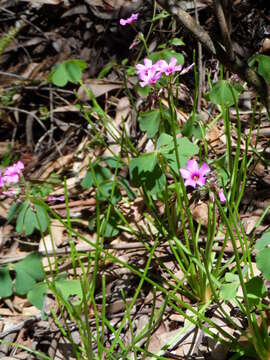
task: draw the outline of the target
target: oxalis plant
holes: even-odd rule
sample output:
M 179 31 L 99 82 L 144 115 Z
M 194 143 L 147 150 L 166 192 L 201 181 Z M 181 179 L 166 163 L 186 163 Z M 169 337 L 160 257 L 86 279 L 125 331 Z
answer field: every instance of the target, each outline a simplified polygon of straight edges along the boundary
M 270 233 L 265 233 L 255 245 L 254 235 L 251 239 L 247 237 L 240 219 L 239 209 L 252 159 L 248 151 L 251 145 L 251 136 L 257 105 L 255 100 L 249 133 L 243 138 L 237 100 L 246 85 L 235 81 L 231 82 L 223 79 L 223 68 L 220 69 L 220 80 L 213 84 L 209 79 L 209 93 L 204 96 L 218 108 L 220 114 L 207 125 L 203 124 L 194 107 L 187 122 L 180 127 L 178 116 L 177 94 L 182 75 L 193 71 L 195 79 L 195 105 L 198 85 L 196 67 L 192 62 L 184 67 L 184 56 L 173 48 L 184 45 L 180 39 L 175 38 L 155 52 L 150 53 L 147 44 L 149 36 L 138 34 L 143 47 L 134 66 L 123 66 L 125 85 L 129 75 L 137 75 L 138 81 L 133 93 L 126 85 L 126 91 L 136 112 L 139 128 L 146 137 L 149 145 L 146 151 L 140 153 L 125 131 L 124 122 L 122 131 L 115 127 L 111 118 L 102 108 L 93 94 L 82 82 L 82 71 L 87 65 L 79 59 L 68 60 L 54 67 L 48 80 L 57 86 L 64 86 L 69 82 L 82 85 L 90 99 L 90 106 L 80 105 L 81 111 L 88 123 L 92 141 L 107 148 L 112 156 L 98 156 L 90 160 L 88 172 L 81 184 L 84 189 L 95 188 L 96 213 L 89 221 L 89 231 L 96 232 L 96 241 L 92 242 L 77 231 L 69 214 L 68 197 L 66 183 L 64 198 L 66 205 L 67 215 L 64 220 L 45 203 L 52 189 L 39 189 L 23 179 L 23 164 L 17 162 L 13 168 L 4 170 L 1 186 L 8 196 L 16 196 L 17 204 L 11 208 L 9 220 L 16 219 L 18 232 L 29 236 L 35 231 L 50 231 L 50 217 L 54 217 L 66 227 L 70 243 L 73 280 L 63 278 L 59 268 L 59 262 L 55 256 L 55 271 L 51 265 L 44 282 L 44 271 L 37 278 L 32 276 L 33 289 L 27 289 L 28 297 L 40 310 L 44 307 L 45 295 L 50 291 L 56 297 L 62 322 L 52 308 L 51 313 L 62 334 L 71 343 L 73 354 L 77 359 L 124 359 L 139 358 L 166 359 L 166 351 L 173 349 L 180 336 L 193 325 L 199 327 L 209 336 L 225 344 L 234 353 L 231 358 L 250 357 L 264 360 L 269 359 L 269 305 L 267 299 L 266 281 L 270 279 L 269 256 Z M 117 326 L 111 322 L 106 313 L 106 276 L 105 269 L 108 264 L 114 264 L 124 268 L 139 279 L 133 295 L 127 301 L 124 289 L 121 294 L 125 307 L 123 316 Z M 108 250 L 105 239 L 117 236 L 121 232 L 128 233 L 141 242 L 147 254 L 146 260 L 141 268 L 129 263 Z M 168 307 L 185 318 L 184 327 L 158 351 L 154 353 L 148 350 L 151 334 L 159 325 Z M 148 322 L 138 334 L 134 331 L 131 312 L 137 301 L 145 284 L 151 286 L 153 295 L 152 310 Z M 206 131 L 221 118 L 224 122 L 226 141 L 226 153 L 219 158 L 212 160 L 205 137 Z M 149 224 L 147 228 L 131 225 L 119 205 L 121 201 L 132 202 L 140 195 L 145 205 L 144 216 Z M 27 273 L 26 266 L 30 260 L 26 258 L 15 266 L 10 265 L 0 269 L 0 274 L 8 280 L 9 291 L 4 296 L 10 296 L 12 291 L 17 291 L 17 277 Z M 234 333 L 225 330 L 207 315 L 207 309 L 213 304 L 218 304 L 218 310 Z M 163 243 L 168 244 L 167 248 L 175 267 L 173 272 L 156 254 L 158 247 Z M 207 221 L 194 220 L 192 205 L 198 206 L 202 203 L 206 204 Z M 89 244 L 92 250 L 86 256 L 75 249 L 74 236 Z M 239 324 L 228 314 L 228 305 L 236 307 L 247 321 Z M 135 26 L 140 14 L 133 14 L 130 18 L 121 20 L 121 26 Z M 258 71 L 264 71 L 267 60 L 257 57 L 249 66 L 258 66 Z M 79 343 L 74 339 L 70 326 L 70 321 L 76 324 L 80 337 Z M 108 137 L 120 146 L 121 152 L 116 154 L 107 142 Z M 123 341 L 122 332 L 127 327 L 132 337 L 129 343 Z M 153 262 L 162 273 L 159 278 L 152 275 L 151 266 Z M 143 98 L 142 108 L 135 107 L 134 94 Z M 234 251 L 230 259 L 226 255 L 226 247 L 231 242 Z M 232 122 L 229 111 L 233 105 L 236 111 L 236 121 Z M 95 115 L 105 131 L 103 136 L 93 119 Z M 158 293 L 163 294 L 163 301 L 156 307 Z M 254 274 L 254 255 L 260 274 Z M 267 208 L 255 227 L 261 223 L 268 210 Z M 103 295 L 100 303 L 97 299 L 97 293 Z M 20 191 L 11 192 L 15 184 Z M 238 139 L 233 144 L 232 137 L 236 134 Z M 15 271 L 15 286 L 12 271 Z M 141 57 L 144 50 L 146 57 Z M 89 316 L 93 321 L 90 325 Z
M 97 209 L 95 218 L 89 219 L 89 227 L 97 233 L 97 240 L 95 244 L 90 243 L 96 253 L 87 266 L 94 266 L 94 276 L 90 286 L 83 275 L 81 282 L 84 297 L 79 310 L 64 302 L 63 306 L 79 326 L 84 348 L 73 347 L 77 354 L 82 352 L 92 358 L 97 350 L 97 358 L 105 353 L 108 358 L 114 358 L 115 352 L 123 358 L 129 358 L 128 354 L 147 354 L 147 347 L 141 348 L 140 342 L 144 339 L 145 345 L 149 342 L 151 331 L 160 320 L 167 305 L 186 319 L 187 325 L 182 331 L 192 324 L 200 327 L 210 336 L 226 344 L 235 354 L 232 358 L 247 356 L 262 359 L 269 359 L 268 312 L 265 281 L 270 276 L 267 261 L 269 240 L 266 234 L 256 245 L 256 264 L 262 275 L 254 275 L 252 260 L 253 247 L 246 235 L 239 217 L 239 208 L 252 158 L 247 157 L 257 105 L 255 101 L 249 134 L 243 139 L 238 108 L 238 99 L 245 86 L 237 81 L 231 82 L 223 79 L 221 66 L 220 80 L 214 84 L 209 81 L 210 92 L 204 96 L 216 105 L 220 112 L 209 127 L 222 117 L 224 121 L 226 140 L 226 154 L 214 161 L 208 158 L 208 148 L 205 138 L 206 129 L 194 107 L 187 122 L 180 128 L 177 116 L 177 105 L 175 95 L 182 75 L 193 70 L 197 88 L 197 69 L 192 63 L 184 67 L 184 56 L 173 49 L 173 44 L 182 45 L 181 40 L 173 39 L 171 47 L 149 54 L 146 38 L 140 35 L 147 57 L 127 69 L 126 75 L 137 74 L 138 78 L 137 93 L 144 98 L 143 110 L 135 108 L 140 129 L 148 138 L 151 149 L 140 154 L 123 129 L 122 134 L 98 103 L 90 89 L 83 84 L 80 78 L 84 64 L 77 60 L 72 62 L 72 67 L 66 65 L 54 68 L 51 80 L 60 86 L 58 79 L 64 84 L 68 81 L 77 82 L 85 89 L 92 103 L 91 109 L 81 106 L 81 110 L 88 122 L 93 135 L 111 152 L 111 156 L 99 157 L 89 163 L 89 170 L 82 184 L 83 188 L 96 188 Z M 104 250 L 104 239 L 113 237 L 123 230 L 142 240 L 142 229 L 132 227 L 117 205 L 122 198 L 123 190 L 131 202 L 140 194 L 144 201 L 152 244 L 143 243 L 149 254 L 145 269 L 137 269 Z M 94 294 L 98 277 L 97 262 L 107 259 L 128 269 L 140 279 L 139 284 L 118 328 L 114 328 L 108 321 L 105 310 L 105 291 L 106 277 L 102 276 L 103 303 L 101 313 L 97 309 Z M 133 332 L 130 312 L 138 297 L 144 282 L 164 294 L 164 302 L 160 311 L 153 310 L 149 324 L 136 337 Z M 160 261 L 159 266 L 167 273 L 166 283 L 153 280 L 149 275 L 151 260 L 156 259 L 155 251 L 160 241 L 167 242 L 176 267 L 183 273 L 181 280 Z M 206 311 L 212 302 L 217 304 L 220 312 L 236 335 L 232 335 L 206 316 Z M 190 208 L 192 203 L 202 199 L 207 205 L 208 219 L 207 224 L 195 222 Z M 117 154 L 106 144 L 106 137 L 101 137 L 90 114 L 98 117 L 107 133 L 121 147 L 122 155 Z M 97 324 L 95 332 L 81 322 L 79 315 L 88 306 L 92 306 Z M 226 303 L 236 306 L 247 320 L 247 325 L 236 323 L 227 311 Z M 123 344 L 120 337 L 126 323 L 133 335 L 130 345 Z M 104 346 L 104 330 L 105 326 L 115 336 L 109 348 Z M 159 358 L 176 343 L 176 339 L 167 342 L 154 357 Z M 225 254 L 226 246 L 230 241 L 233 245 L 233 256 L 228 260 Z M 219 252 L 215 250 L 217 234 L 223 234 L 223 241 Z M 71 222 L 68 226 L 69 233 L 90 242 L 72 228 Z M 232 123 L 229 110 L 233 105 L 236 110 L 236 122 Z M 125 20 L 124 26 L 131 24 L 139 18 L 134 13 L 131 18 Z M 130 101 L 135 103 L 130 90 L 126 88 Z M 236 144 L 232 145 L 232 134 L 237 134 Z M 129 173 L 129 178 L 123 177 L 119 169 Z M 262 70 L 261 61 L 266 61 L 257 56 L 256 60 Z M 183 300 L 180 295 L 190 299 L 191 303 Z M 123 162 L 123 155 L 127 156 L 128 162 Z M 244 151 L 240 148 L 244 139 Z M 164 211 L 159 211 L 161 203 Z M 262 222 L 264 214 L 258 223 Z

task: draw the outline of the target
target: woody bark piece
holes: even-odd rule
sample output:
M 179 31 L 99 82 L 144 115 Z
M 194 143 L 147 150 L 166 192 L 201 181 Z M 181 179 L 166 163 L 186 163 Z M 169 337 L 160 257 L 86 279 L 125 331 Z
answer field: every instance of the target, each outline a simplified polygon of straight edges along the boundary
M 231 71 L 235 73 L 256 90 L 267 110 L 270 114 L 270 91 L 267 82 L 255 71 L 249 67 L 247 63 L 241 60 L 236 55 L 233 60 L 230 58 L 224 46 L 217 42 L 213 41 L 209 34 L 201 26 L 197 25 L 192 16 L 182 9 L 181 9 L 176 0 L 156 0 L 160 5 L 174 16 L 176 20 L 182 24 L 197 40 L 201 42 L 203 46 Z

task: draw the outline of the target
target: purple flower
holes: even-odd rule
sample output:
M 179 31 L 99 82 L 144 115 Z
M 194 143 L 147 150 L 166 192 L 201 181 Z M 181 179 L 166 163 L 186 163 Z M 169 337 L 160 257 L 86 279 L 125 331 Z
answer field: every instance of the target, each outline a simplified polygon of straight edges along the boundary
M 138 20 L 139 14 L 140 13 L 134 13 L 136 14 L 132 14 L 129 18 L 125 19 L 120 19 L 120 25 L 124 26 L 128 24 L 132 24 L 134 21 Z
M 218 192 L 218 196 L 221 203 L 225 203 L 226 202 L 226 198 L 222 189 L 219 189 Z
M 187 163 L 186 168 L 181 168 L 180 171 L 181 176 L 185 179 L 185 183 L 184 181 L 185 186 L 192 186 L 194 189 L 197 185 L 201 186 L 205 185 L 206 181 L 205 175 L 209 172 L 210 172 L 210 170 L 209 166 L 205 163 L 203 163 L 200 169 L 196 160 L 189 160 Z

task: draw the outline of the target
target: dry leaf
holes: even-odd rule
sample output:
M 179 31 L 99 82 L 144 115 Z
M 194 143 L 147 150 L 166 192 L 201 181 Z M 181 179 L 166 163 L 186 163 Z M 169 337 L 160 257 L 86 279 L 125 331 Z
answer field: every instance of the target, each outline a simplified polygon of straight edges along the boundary
M 103 95 L 113 90 L 119 89 L 123 87 L 123 83 L 119 81 L 100 80 L 94 79 L 89 79 L 84 81 L 85 85 L 80 87 L 78 91 L 78 99 L 82 101 L 89 101 L 90 99 L 84 88 L 88 89 L 90 88 L 93 93 L 94 97 L 98 98 L 98 97 Z
M 205 203 L 194 203 L 190 205 L 190 210 L 193 217 L 196 221 L 197 223 L 201 223 L 203 226 L 207 226 L 208 222 L 208 205 Z

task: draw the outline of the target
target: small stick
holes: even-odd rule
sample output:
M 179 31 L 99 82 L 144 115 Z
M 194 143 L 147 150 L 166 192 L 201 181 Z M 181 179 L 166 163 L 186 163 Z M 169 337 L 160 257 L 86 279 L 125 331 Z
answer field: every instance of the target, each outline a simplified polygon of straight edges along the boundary
M 197 113 L 199 114 L 201 111 L 201 106 L 202 88 L 203 78 L 202 59 L 202 46 L 199 40 L 198 43 L 198 88 L 197 107 Z M 193 0 L 194 4 L 195 14 L 195 20 L 198 26 L 199 25 L 200 25 L 198 13 L 197 0 Z

